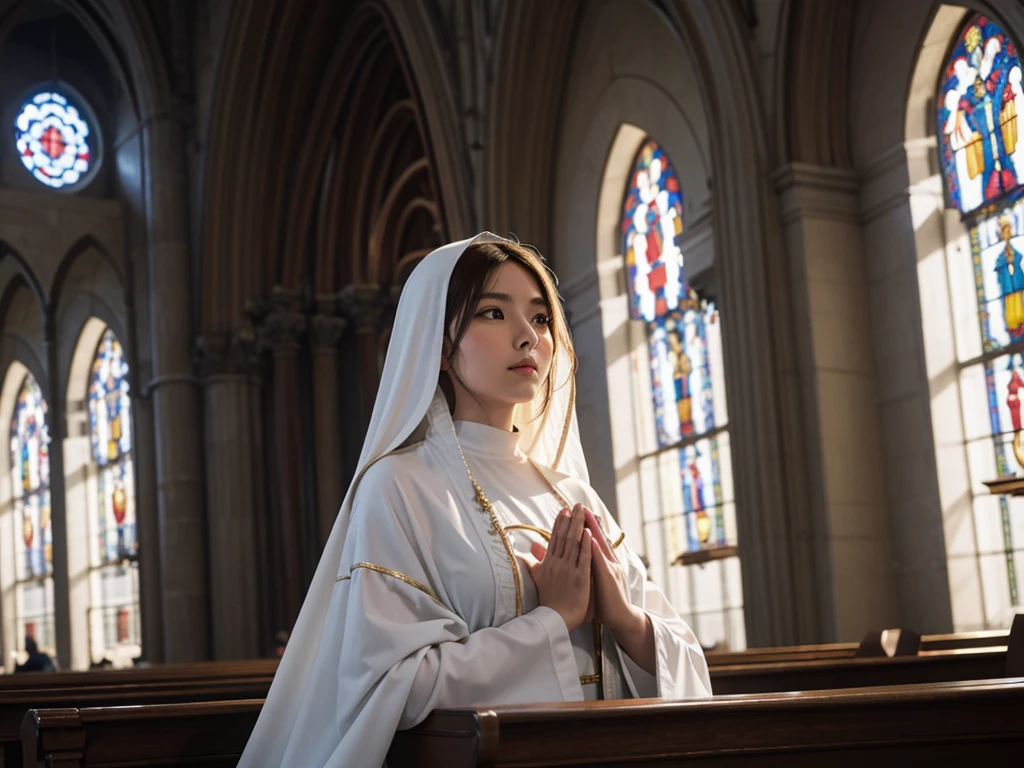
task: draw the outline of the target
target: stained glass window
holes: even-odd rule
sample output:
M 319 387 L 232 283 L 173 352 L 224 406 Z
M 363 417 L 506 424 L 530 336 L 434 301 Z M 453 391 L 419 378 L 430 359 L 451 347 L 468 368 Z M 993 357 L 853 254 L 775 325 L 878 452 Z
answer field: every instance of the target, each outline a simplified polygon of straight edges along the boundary
M 964 28 L 945 70 L 938 100 L 938 134 L 940 138 L 942 164 L 950 203 L 964 213 L 976 210 L 981 205 L 998 199 L 1024 182 L 1024 137 L 1019 137 L 1018 115 L 1024 113 L 1024 93 L 1021 85 L 1022 73 L 1019 55 L 1013 43 L 1002 29 L 988 17 L 980 15 L 974 17 Z
M 14 133 L 16 147 L 23 164 L 39 182 L 56 189 L 75 185 L 89 172 L 93 162 L 90 126 L 77 108 L 64 96 L 56 92 L 44 91 L 35 95 L 24 103 L 15 120 Z
M 699 296 L 688 284 L 678 238 L 683 230 L 683 193 L 672 163 L 657 142 L 650 139 L 639 149 L 624 199 L 621 223 L 622 244 L 628 281 L 631 318 L 644 323 L 649 381 L 641 387 L 642 396 L 651 403 L 655 450 L 641 459 L 641 472 L 648 488 L 643 500 L 644 525 L 664 549 L 657 556 L 669 585 L 670 597 L 681 612 L 688 615 L 702 643 L 736 648 L 744 645 L 733 495 L 722 358 L 720 315 L 714 303 Z
M 47 406 L 40 388 L 32 375 L 27 373 L 18 394 L 10 429 L 11 471 L 13 496 L 16 551 L 15 563 L 16 595 L 16 637 L 20 646 L 26 635 L 32 636 L 40 647 L 52 650 L 54 646 L 53 574 L 49 462 L 50 441 L 47 422 Z
M 1003 627 L 1021 603 L 1021 569 L 1024 565 L 1024 499 L 989 495 L 983 481 L 1023 472 L 1024 452 L 1021 448 L 1021 391 L 1024 387 L 1024 158 L 1018 138 L 1020 116 L 1024 111 L 1020 60 L 1014 43 L 992 19 L 976 14 L 965 23 L 943 74 L 937 104 L 942 169 L 949 205 L 961 211 L 971 244 L 969 256 L 951 251 L 947 261 L 953 311 L 966 451 L 973 492 L 972 543 L 947 542 L 951 572 L 959 566 L 958 560 L 972 559 L 981 577 L 984 624 L 970 628 Z
M 138 583 L 138 548 L 131 448 L 131 404 L 129 396 L 128 367 L 120 344 L 109 328 L 102 336 L 91 368 L 88 395 L 92 448 L 97 474 L 97 496 L 90 523 L 92 579 L 91 646 L 93 661 L 100 661 L 105 656 L 116 663 L 114 656 L 138 653 L 140 642 Z

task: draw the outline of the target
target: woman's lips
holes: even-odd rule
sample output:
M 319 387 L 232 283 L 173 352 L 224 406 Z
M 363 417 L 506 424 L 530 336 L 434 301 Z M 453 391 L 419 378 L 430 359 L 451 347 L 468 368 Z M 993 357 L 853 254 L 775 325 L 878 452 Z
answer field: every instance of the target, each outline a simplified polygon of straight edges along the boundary
M 521 366 L 510 368 L 509 370 L 523 376 L 530 376 L 536 374 L 536 369 L 531 366 Z

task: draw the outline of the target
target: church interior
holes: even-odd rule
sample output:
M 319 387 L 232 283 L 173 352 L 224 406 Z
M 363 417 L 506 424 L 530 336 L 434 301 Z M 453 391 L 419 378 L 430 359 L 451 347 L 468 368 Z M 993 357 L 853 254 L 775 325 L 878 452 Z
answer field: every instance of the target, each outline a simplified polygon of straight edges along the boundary
M 360 456 L 403 284 L 416 264 L 436 247 L 486 230 L 533 245 L 555 273 L 578 359 L 576 408 L 592 485 L 706 653 L 716 697 L 882 686 L 875 709 L 949 707 L 946 723 L 977 697 L 980 715 L 945 734 L 920 726 L 922 756 L 942 736 L 985 750 L 1024 744 L 1024 727 L 999 714 L 1023 703 L 1024 629 L 1024 544 L 1024 81 L 1024 3 L 1006 0 L 0 0 L 0 305 L 0 526 L 0 750 L 0 767 L 62 749 L 46 713 L 130 704 L 199 708 L 170 725 L 161 749 L 209 744 L 186 734 L 217 721 L 242 747 L 294 623 Z M 80 692 L 70 699 L 24 682 L 29 639 Z M 73 765 L 110 764 L 89 730 L 123 721 L 80 717 Z M 476 765 L 504 765 L 481 720 Z M 802 739 L 825 739 L 827 712 L 809 708 Z M 153 699 L 118 694 L 148 669 Z M 749 717 L 797 717 L 780 698 Z M 513 743 L 515 715 L 499 711 L 502 744 Z M 637 719 L 634 738 L 661 739 L 650 720 Z M 541 739 L 557 740 L 557 727 L 539 715 Z M 102 695 L 90 693 L 93 675 L 111 675 Z M 692 710 L 692 717 L 726 718 L 731 710 Z M 969 729 L 995 729 L 985 747 Z M 401 760 L 431 747 L 428 733 Z M 762 739 L 782 738 L 765 718 Z M 839 696 L 828 706 L 866 706 Z

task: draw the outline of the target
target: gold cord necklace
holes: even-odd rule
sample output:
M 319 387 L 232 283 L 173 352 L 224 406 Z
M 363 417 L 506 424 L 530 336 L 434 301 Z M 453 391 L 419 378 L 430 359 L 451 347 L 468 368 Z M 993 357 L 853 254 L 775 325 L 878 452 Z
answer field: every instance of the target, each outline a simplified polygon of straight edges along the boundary
M 489 533 L 500 537 L 512 570 L 515 588 L 515 617 L 522 616 L 522 588 L 520 571 L 514 550 L 506 531 L 519 529 L 530 530 L 542 536 L 546 541 L 550 541 L 551 533 L 537 526 L 521 524 L 503 526 L 492 503 L 488 498 L 472 473 L 458 438 L 453 419 L 451 421 L 453 435 L 461 458 L 471 483 L 474 489 L 475 501 L 489 518 L 491 523 Z M 596 617 L 593 621 L 593 638 L 595 674 L 580 677 L 581 684 L 599 684 L 598 698 L 603 698 L 603 684 L 602 627 Z M 571 509 L 572 505 L 548 478 L 534 460 L 527 455 L 527 459 L 533 467 L 541 476 L 563 508 Z M 624 533 L 613 546 L 617 547 L 624 539 Z

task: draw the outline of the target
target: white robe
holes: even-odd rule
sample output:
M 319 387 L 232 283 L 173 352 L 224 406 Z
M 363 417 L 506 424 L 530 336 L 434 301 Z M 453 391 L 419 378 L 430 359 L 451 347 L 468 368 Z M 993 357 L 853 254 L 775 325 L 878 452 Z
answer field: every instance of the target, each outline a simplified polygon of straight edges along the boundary
M 433 709 L 536 702 L 579 701 L 596 696 L 596 684 L 581 685 L 580 676 L 602 672 L 605 698 L 656 696 L 669 699 L 709 696 L 711 692 L 707 666 L 696 637 L 655 585 L 647 581 L 642 565 L 623 543 L 631 600 L 652 616 L 656 646 L 656 675 L 645 673 L 618 648 L 610 631 L 603 631 L 602 670 L 594 669 L 592 624 L 570 633 L 556 611 L 537 604 L 536 589 L 525 567 L 520 568 L 522 615 L 516 616 L 516 589 L 511 565 L 500 537 L 490 532 L 490 518 L 474 501 L 472 487 L 452 436 L 427 432 L 425 440 L 381 458 L 366 471 L 357 488 L 340 568 L 313 668 L 328 673 L 319 660 L 340 659 L 335 701 L 305 696 L 282 765 L 381 766 L 395 731 L 418 725 Z M 479 424 L 457 422 L 459 440 L 474 476 L 497 510 L 503 525 L 525 523 L 549 530 L 561 505 L 516 444 L 515 435 Z M 596 513 L 613 543 L 620 531 L 594 490 L 581 480 L 544 470 L 569 503 L 583 502 Z M 338 739 L 331 753 L 311 754 L 304 750 L 310 743 L 324 744 L 324 729 L 336 729 Z M 536 533 L 510 532 L 517 552 L 526 553 Z M 343 637 L 331 636 L 331 626 L 345 626 Z M 430 409 L 446 408 L 441 398 L 434 400 Z

